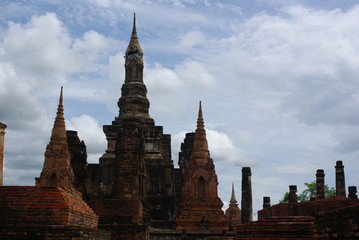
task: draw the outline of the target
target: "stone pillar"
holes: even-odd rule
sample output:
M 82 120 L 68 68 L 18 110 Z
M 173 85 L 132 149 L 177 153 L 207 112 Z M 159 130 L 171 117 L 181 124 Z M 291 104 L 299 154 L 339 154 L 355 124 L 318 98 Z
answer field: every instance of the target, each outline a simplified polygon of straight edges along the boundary
M 264 196 L 263 199 L 263 209 L 267 208 L 271 206 L 270 199 L 270 197 L 268 196 Z
M 241 220 L 242 224 L 244 224 L 253 221 L 252 199 L 251 176 L 251 171 L 250 167 L 243 167 L 242 170 L 242 191 L 241 208 L 242 212 L 241 213 Z
M 288 202 L 291 203 L 296 203 L 298 202 L 298 198 L 296 192 L 297 194 L 297 186 L 295 185 L 290 185 L 289 187 L 289 191 Z
M 325 176 L 324 171 L 323 169 L 319 169 L 317 170 L 316 179 L 317 191 L 316 196 L 317 200 L 321 199 L 325 199 L 325 183 L 324 178 Z
M 348 191 L 349 193 L 348 198 L 354 199 L 358 199 L 357 192 L 357 187 L 355 186 L 350 186 L 348 187 Z
M 335 168 L 336 172 L 336 196 L 346 196 L 345 180 L 344 169 L 343 162 L 341 161 L 337 161 L 336 164 Z
M 4 145 L 4 140 L 5 130 L 7 127 L 8 126 L 0 122 L 0 186 L 4 185 L 3 184 L 3 161 Z

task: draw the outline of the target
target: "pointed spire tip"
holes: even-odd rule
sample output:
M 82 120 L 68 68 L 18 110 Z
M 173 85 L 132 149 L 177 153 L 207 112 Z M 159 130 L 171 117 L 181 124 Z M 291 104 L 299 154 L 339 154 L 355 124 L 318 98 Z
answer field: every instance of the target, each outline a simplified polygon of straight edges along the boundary
M 63 103 L 63 86 L 61 86 L 60 98 L 59 103 L 61 106 Z
M 232 182 L 232 192 L 230 202 L 230 203 L 234 204 L 232 203 L 237 203 L 235 195 L 234 186 L 234 182 Z
M 198 120 L 201 119 L 203 119 L 202 109 L 201 102 L 200 100 L 199 102 L 199 107 Z
M 134 11 L 134 15 L 133 26 L 133 31 L 131 32 L 136 33 L 136 14 Z

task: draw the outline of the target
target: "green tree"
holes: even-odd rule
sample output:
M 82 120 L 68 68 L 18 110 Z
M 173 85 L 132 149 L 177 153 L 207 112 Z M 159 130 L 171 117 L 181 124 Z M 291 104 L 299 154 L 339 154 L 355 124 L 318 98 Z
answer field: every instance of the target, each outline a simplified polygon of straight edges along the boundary
M 316 181 L 312 181 L 311 183 L 305 183 L 303 184 L 307 187 L 306 189 L 302 191 L 302 193 L 298 195 L 298 201 L 300 202 L 304 202 L 309 201 L 311 197 L 316 197 Z M 328 198 L 336 195 L 336 190 L 333 188 L 335 187 L 330 187 L 327 185 L 325 185 L 325 197 Z M 288 202 L 289 192 L 286 192 L 283 197 L 279 202 L 282 203 L 286 203 Z

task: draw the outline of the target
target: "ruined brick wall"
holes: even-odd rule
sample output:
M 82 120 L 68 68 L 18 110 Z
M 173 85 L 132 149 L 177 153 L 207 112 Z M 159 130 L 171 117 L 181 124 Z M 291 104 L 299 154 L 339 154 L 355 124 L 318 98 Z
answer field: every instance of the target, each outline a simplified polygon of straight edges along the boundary
M 355 206 L 351 207 L 339 209 L 326 212 L 322 212 L 317 215 L 315 219 L 314 236 L 317 240 L 332 239 L 339 239 L 343 240 L 348 239 L 359 239 L 359 206 Z
M 302 217 L 274 217 L 261 220 L 255 222 L 251 222 L 246 224 L 241 224 L 237 225 L 236 230 L 236 240 L 256 239 L 260 240 L 283 239 L 307 239 L 314 240 L 313 235 L 313 225 L 314 217 Z
M 112 239 L 139 240 L 143 240 L 147 239 L 147 233 L 148 227 L 146 224 L 142 224 L 143 210 L 143 205 L 139 199 L 126 199 L 114 198 L 112 199 L 93 200 L 89 202 L 89 204 L 99 216 L 99 228 L 104 230 L 111 231 Z
M 276 216 L 278 217 L 281 216 L 314 216 L 318 213 L 323 211 L 327 211 L 345 207 L 359 205 L 359 199 L 351 199 L 340 196 L 336 196 L 338 197 L 333 197 L 325 199 L 307 202 L 295 203 L 281 203 L 258 211 L 258 218 L 259 220 Z
M 94 200 L 87 202 L 96 213 L 99 217 L 99 224 L 138 224 L 142 223 L 143 211 L 143 205 L 139 199 L 117 199 L 108 199 Z
M 98 217 L 93 211 L 81 198 L 81 194 L 73 189 L 63 189 L 55 187 L 41 187 L 19 186 L 4 186 L 0 188 L 0 227 L 23 226 L 39 227 L 50 226 L 76 226 L 88 228 L 97 228 L 98 224 Z
M 87 155 L 86 146 L 84 142 L 85 141 L 80 141 L 76 131 L 72 131 L 68 130 L 69 131 L 66 131 L 67 138 L 67 142 L 70 152 L 71 156 L 71 160 L 70 163 L 73 170 L 75 179 L 74 180 L 74 185 L 75 189 L 84 194 L 86 190 L 87 167 Z

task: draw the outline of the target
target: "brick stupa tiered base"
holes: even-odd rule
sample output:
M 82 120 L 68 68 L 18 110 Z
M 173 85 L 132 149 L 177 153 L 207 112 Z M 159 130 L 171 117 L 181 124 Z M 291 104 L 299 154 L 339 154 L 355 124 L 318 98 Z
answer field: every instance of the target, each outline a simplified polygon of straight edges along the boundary
M 80 239 L 110 239 L 110 233 L 103 231 L 97 229 L 98 223 L 98 217 L 93 211 L 82 199 L 80 193 L 73 189 L 64 189 L 56 187 L 13 186 L 2 186 L 0 189 L 0 239 L 67 239 L 66 237 L 72 237 L 76 236 Z

